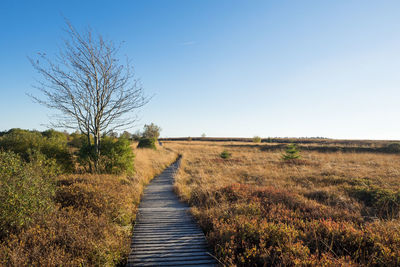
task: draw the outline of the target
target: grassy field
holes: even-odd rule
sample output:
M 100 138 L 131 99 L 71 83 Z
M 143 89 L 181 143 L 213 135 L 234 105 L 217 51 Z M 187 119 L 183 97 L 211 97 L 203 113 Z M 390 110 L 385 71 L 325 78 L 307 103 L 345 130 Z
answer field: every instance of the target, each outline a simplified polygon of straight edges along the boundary
M 7 181 L 7 176 L 19 183 L 8 182 L 7 185 L 15 186 L 10 192 L 18 197 L 11 197 L 3 190 L 0 198 L 16 203 L 0 203 L 1 213 L 0 257 L 0 266 L 111 266 L 122 265 L 129 252 L 132 232 L 132 225 L 143 188 L 151 179 L 176 159 L 177 154 L 168 150 L 161 148 L 157 150 L 134 148 L 136 173 L 134 175 L 76 174 L 52 175 L 40 170 L 43 166 L 35 162 L 28 163 L 20 162 L 13 154 L 0 153 L 0 169 L 3 181 Z M 16 206 L 24 208 L 16 210 Z M 21 183 L 25 188 L 21 188 Z
M 178 194 L 193 207 L 192 211 L 203 228 L 215 254 L 221 262 L 230 266 L 307 265 L 341 265 L 400 266 L 400 155 L 393 153 L 362 152 L 347 147 L 382 147 L 382 143 L 341 144 L 345 149 L 334 152 L 325 149 L 303 150 L 301 160 L 284 162 L 281 158 L 284 146 L 272 143 L 253 144 L 248 142 L 164 141 L 164 146 L 183 154 L 182 166 L 176 179 L 175 187 Z M 232 153 L 231 159 L 221 159 L 220 154 L 224 149 Z M 306 146 L 318 147 L 322 144 L 313 143 Z

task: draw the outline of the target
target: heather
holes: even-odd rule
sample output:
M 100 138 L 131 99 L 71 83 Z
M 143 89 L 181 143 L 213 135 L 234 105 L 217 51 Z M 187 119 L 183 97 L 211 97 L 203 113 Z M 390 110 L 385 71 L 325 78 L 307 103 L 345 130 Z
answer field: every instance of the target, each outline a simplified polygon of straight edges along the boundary
M 71 164 L 69 169 L 64 168 L 63 162 L 47 153 L 46 147 L 53 147 L 52 143 L 44 133 L 19 130 L 14 134 L 5 133 L 0 139 L 0 145 L 8 144 L 0 152 L 0 265 L 9 266 L 110 266 L 123 265 L 129 252 L 131 235 L 137 209 L 144 186 L 156 175 L 176 159 L 176 153 L 162 148 L 156 150 L 148 149 L 134 149 L 138 145 L 124 138 L 105 137 L 100 169 L 106 173 L 90 173 L 85 171 L 87 162 L 80 163 L 78 159 L 83 142 L 78 142 L 82 137 L 78 134 L 71 135 L 55 132 L 59 137 L 58 143 L 54 140 L 54 147 L 59 147 L 70 156 Z M 33 137 L 40 141 L 34 146 Z
M 286 144 L 281 150 L 270 150 L 268 146 L 275 146 L 279 144 L 255 144 L 232 142 L 168 142 L 166 146 L 183 154 L 182 167 L 177 177 L 175 187 L 178 194 L 192 205 L 192 211 L 205 232 L 209 242 L 221 263 L 231 266 L 280 266 L 284 265 L 333 266 L 341 265 L 350 266 L 398 266 L 400 262 L 400 222 L 399 217 L 400 195 L 400 157 L 394 153 L 321 152 L 305 150 L 300 150 L 301 158 L 284 160 Z M 232 157 L 221 161 L 220 155 L 224 150 L 230 150 Z

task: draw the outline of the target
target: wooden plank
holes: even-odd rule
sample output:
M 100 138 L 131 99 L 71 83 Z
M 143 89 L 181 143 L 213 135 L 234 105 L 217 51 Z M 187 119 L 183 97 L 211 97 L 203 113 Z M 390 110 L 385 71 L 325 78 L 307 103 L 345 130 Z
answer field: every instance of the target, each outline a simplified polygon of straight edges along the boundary
M 156 254 L 155 254 L 151 256 L 145 256 L 139 257 L 135 256 L 132 261 L 135 262 L 152 262 L 165 261 L 163 262 L 172 261 L 177 261 L 196 260 L 200 260 L 209 259 L 210 255 L 205 252 L 201 253 L 196 252 L 198 253 L 187 253 L 186 255 L 182 255 L 172 254 L 168 256 L 164 256 Z
M 215 266 L 215 260 L 213 259 L 207 260 L 209 259 L 205 260 L 194 260 L 178 261 L 174 261 L 166 262 L 162 261 L 158 262 L 144 262 L 138 263 L 138 262 L 134 264 L 128 262 L 128 266 L 207 266 L 207 267 L 211 266 Z
M 197 233 L 187 234 L 189 233 L 180 234 L 174 233 L 176 234 L 162 234 L 158 235 L 150 234 L 146 234 L 140 233 L 135 236 L 135 240 L 145 239 L 148 240 L 161 240 L 174 238 L 175 239 L 183 239 L 193 237 L 200 237 L 204 238 L 204 235 L 201 233 Z
M 175 249 L 177 250 L 185 248 L 196 249 L 203 249 L 207 250 L 207 244 L 164 244 L 166 245 L 162 244 L 135 244 L 135 246 L 136 247 L 132 248 L 132 252 L 145 250 L 143 249 L 149 250 L 153 249 L 154 250 L 164 250 Z
M 177 240 L 179 241 L 173 240 L 163 240 L 162 242 L 156 241 L 150 241 L 140 240 L 136 241 L 136 239 L 133 243 L 133 245 L 140 245 L 144 244 L 149 245 L 159 245 L 170 244 L 181 245 L 186 244 L 184 245 L 195 244 L 206 244 L 206 243 L 205 239 L 189 239 L 184 241 L 182 240 Z
M 138 255 L 144 255 L 162 253 L 162 254 L 177 253 L 185 253 L 192 252 L 194 253 L 199 252 L 203 253 L 204 251 L 204 247 L 192 248 L 188 248 L 182 247 L 184 248 L 177 248 L 179 249 L 174 248 L 166 249 L 165 248 L 161 249 L 148 248 L 142 249 L 135 249 L 135 257 Z

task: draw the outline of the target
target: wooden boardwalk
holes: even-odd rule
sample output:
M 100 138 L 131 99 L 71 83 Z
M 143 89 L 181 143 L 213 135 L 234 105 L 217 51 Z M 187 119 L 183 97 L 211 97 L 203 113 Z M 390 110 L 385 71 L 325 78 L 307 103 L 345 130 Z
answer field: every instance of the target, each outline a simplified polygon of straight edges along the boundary
M 131 246 L 131 252 L 129 256 L 127 266 L 217 266 L 216 262 L 210 255 L 207 248 L 207 243 L 204 234 L 188 212 L 189 208 L 187 204 L 180 202 L 173 191 L 174 174 L 179 165 L 179 160 L 178 160 L 152 181 L 149 186 L 145 189 L 143 198 L 140 204 Z

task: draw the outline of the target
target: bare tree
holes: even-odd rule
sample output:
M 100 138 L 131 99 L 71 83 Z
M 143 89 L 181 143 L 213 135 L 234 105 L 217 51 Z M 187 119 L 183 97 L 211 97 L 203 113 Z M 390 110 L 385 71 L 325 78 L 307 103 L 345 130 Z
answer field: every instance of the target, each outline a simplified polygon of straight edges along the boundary
M 41 75 L 44 80 L 39 80 L 36 87 L 44 94 L 43 98 L 30 95 L 37 102 L 51 109 L 58 111 L 55 116 L 55 120 L 51 123 L 52 127 L 78 129 L 86 135 L 88 144 L 94 148 L 94 166 L 97 171 L 100 152 L 101 132 L 107 132 L 130 127 L 136 121 L 135 110 L 146 104 L 149 100 L 145 95 L 141 85 L 134 77 L 134 73 L 128 58 L 123 65 L 118 58 L 120 46 L 116 46 L 112 41 L 105 40 L 101 35 L 94 35 L 90 28 L 80 33 L 72 26 L 70 22 L 66 21 L 68 38 L 64 40 L 63 46 L 53 59 L 40 52 L 38 58 L 29 58 L 32 65 Z

